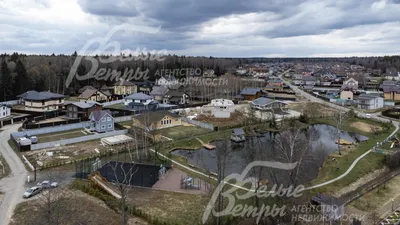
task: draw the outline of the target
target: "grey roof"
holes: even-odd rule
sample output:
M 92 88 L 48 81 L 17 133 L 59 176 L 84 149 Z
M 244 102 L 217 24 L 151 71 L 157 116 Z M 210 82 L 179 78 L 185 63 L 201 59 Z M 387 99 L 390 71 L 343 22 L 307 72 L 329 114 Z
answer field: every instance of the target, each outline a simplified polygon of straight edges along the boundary
M 141 122 L 147 124 L 153 122 L 157 122 L 163 118 L 167 115 L 168 115 L 174 118 L 178 118 L 182 117 L 177 114 L 166 111 L 155 111 L 157 112 L 153 112 L 143 113 L 135 117 L 133 117 Z
M 155 96 L 163 96 L 168 92 L 168 88 L 164 86 L 154 86 L 151 92 L 150 91 L 150 95 Z
M 93 111 L 90 115 L 91 118 L 95 120 L 93 121 L 98 121 L 102 119 L 104 116 L 108 114 L 109 115 L 112 117 L 111 111 L 109 110 L 100 110 L 96 111 Z
M 79 89 L 78 92 L 80 94 L 81 94 L 87 90 L 90 89 L 96 89 L 94 87 L 89 85 L 90 86 L 85 86 Z
M 387 86 L 383 86 L 382 88 L 384 93 L 394 92 L 399 93 L 400 93 L 400 86 L 396 85 L 389 85 Z
M 313 76 L 303 75 L 302 80 L 305 81 L 314 81 L 317 79 Z
M 259 88 L 244 88 L 241 92 L 240 94 L 243 95 L 255 95 L 258 93 L 256 92 L 261 92 L 261 89 Z
M 369 94 L 370 95 L 364 94 L 360 94 L 358 97 L 359 100 L 370 100 L 378 98 L 383 98 L 377 95 L 373 95 Z
M 141 92 L 137 93 L 135 93 L 124 98 L 126 99 L 141 100 L 148 100 L 152 99 L 152 97 Z
M 50 92 L 42 92 L 32 91 L 28 91 L 22 94 L 17 96 L 17 97 L 21 98 L 25 100 L 45 100 L 56 99 L 65 98 L 65 96 L 63 95 Z
M 95 105 L 102 105 L 102 104 L 92 101 L 88 101 L 86 102 L 71 102 L 64 104 L 67 105 L 74 105 L 78 107 L 78 108 L 85 109 L 93 107 Z
M 96 89 L 86 89 L 82 94 L 77 97 L 79 99 L 87 99 L 94 95 L 97 91 Z
M 252 101 L 253 104 L 258 105 L 266 105 L 271 103 L 275 101 L 275 100 L 263 97 L 259 97 L 261 98 L 258 98 Z
M 236 128 L 232 130 L 232 133 L 236 135 L 245 135 L 245 133 L 243 129 L 244 128 Z

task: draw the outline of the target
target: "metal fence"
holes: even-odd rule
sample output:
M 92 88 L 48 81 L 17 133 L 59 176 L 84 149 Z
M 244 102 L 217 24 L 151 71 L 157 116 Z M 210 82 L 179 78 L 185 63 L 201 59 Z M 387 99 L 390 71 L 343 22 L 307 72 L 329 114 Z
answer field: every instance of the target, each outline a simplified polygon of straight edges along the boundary
M 15 105 L 20 103 L 20 100 L 14 100 L 10 101 L 0 102 L 0 105 Z
M 35 144 L 31 145 L 31 150 L 37 150 L 46 148 L 50 148 L 52 147 L 65 145 L 77 143 L 89 141 L 107 137 L 125 134 L 129 133 L 128 132 L 127 130 L 122 130 L 118 131 L 108 132 L 105 133 L 90 135 L 73 138 L 56 141 L 43 143 Z
M 182 117 L 182 121 L 198 126 L 206 129 L 214 130 L 214 126 L 210 124 L 202 122 L 189 119 L 185 117 Z
M 50 133 L 61 132 L 75 129 L 79 129 L 83 128 L 90 127 L 90 123 L 89 121 L 85 121 L 87 122 L 83 122 L 74 124 L 63 125 L 51 127 L 42 128 L 36 129 L 26 130 L 21 132 L 17 132 L 11 133 L 11 136 L 15 138 L 28 136 L 32 136 Z
M 132 116 L 121 116 L 123 117 L 118 117 L 114 118 L 114 121 L 115 123 L 127 121 L 132 121 Z

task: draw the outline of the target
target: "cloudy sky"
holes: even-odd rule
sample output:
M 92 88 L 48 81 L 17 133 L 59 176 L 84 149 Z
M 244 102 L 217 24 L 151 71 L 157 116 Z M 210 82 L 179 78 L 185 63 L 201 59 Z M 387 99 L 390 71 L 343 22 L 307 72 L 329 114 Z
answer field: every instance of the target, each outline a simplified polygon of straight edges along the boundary
M 400 54 L 400 0 L 382 0 L 378 1 L 366 0 L 248 0 L 242 1 L 234 0 L 25 0 L 0 0 L 0 51 L 10 53 L 15 51 L 38 54 L 71 54 L 74 50 L 90 55 L 96 50 L 103 52 L 119 51 L 130 52 L 156 51 L 177 54 L 223 57 L 261 57 L 345 56 L 386 55 Z

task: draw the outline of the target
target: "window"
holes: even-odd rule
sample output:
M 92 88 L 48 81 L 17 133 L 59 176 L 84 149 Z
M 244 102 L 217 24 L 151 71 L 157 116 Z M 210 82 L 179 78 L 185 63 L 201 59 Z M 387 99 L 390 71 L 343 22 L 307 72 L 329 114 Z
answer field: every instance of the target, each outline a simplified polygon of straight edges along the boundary
M 108 124 L 108 128 L 112 128 L 112 124 Z
M 103 131 L 105 129 L 105 125 L 102 125 L 101 128 Z
M 112 121 L 111 117 L 109 117 L 108 116 L 107 121 L 111 122 L 109 121 Z
M 171 118 L 169 121 L 169 124 L 173 123 L 172 122 Z
M 100 121 L 105 122 L 106 122 L 106 118 L 104 118 Z
M 175 120 L 177 123 L 179 119 L 177 118 Z
M 164 121 L 161 121 L 161 125 L 164 125 Z
M 45 101 L 43 99 L 42 101 L 42 105 L 45 105 Z

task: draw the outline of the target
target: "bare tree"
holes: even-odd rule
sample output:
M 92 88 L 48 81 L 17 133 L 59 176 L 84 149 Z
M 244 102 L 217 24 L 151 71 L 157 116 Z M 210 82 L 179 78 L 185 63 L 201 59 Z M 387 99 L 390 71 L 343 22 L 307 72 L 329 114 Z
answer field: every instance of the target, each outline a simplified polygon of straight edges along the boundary
M 354 113 L 352 110 L 347 112 L 339 111 L 333 114 L 333 116 L 331 117 L 334 124 L 336 128 L 337 134 L 337 143 L 338 151 L 339 155 L 341 155 L 340 146 L 341 142 L 340 141 L 341 135 L 341 131 L 346 123 L 354 117 Z
M 111 182 L 115 184 L 121 197 L 120 199 L 121 209 L 121 215 L 122 225 L 126 225 L 127 223 L 126 206 L 126 200 L 130 189 L 130 185 L 132 185 L 132 183 L 134 175 L 138 170 L 133 162 L 131 163 L 118 162 L 114 162 L 114 164 L 109 164 L 113 171 L 114 178 Z

